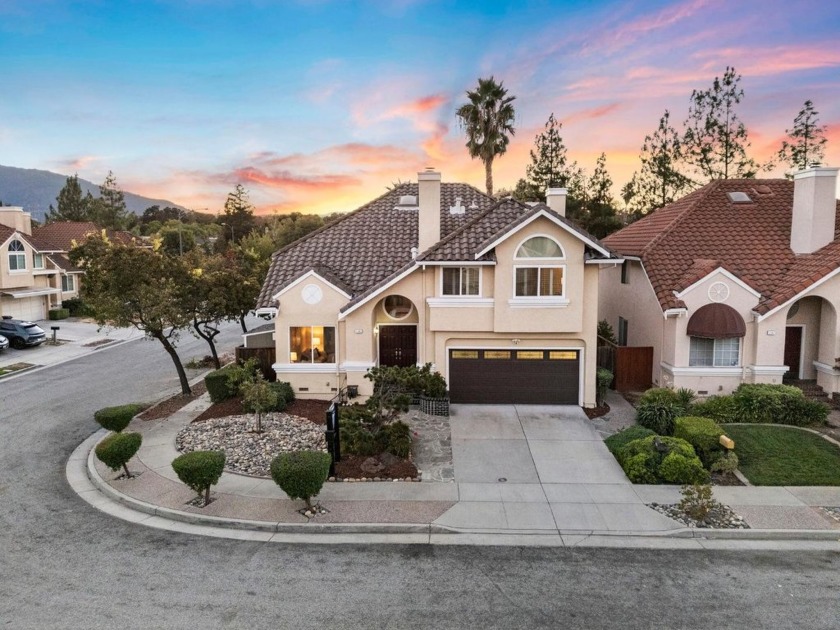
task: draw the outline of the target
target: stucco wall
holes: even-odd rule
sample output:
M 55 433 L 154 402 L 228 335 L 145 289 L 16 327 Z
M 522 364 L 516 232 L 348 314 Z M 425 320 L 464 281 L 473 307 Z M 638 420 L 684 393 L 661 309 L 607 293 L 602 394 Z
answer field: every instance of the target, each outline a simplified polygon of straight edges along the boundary
M 14 237 L 9 239 L 0 246 L 0 288 L 21 288 L 28 287 L 33 285 L 33 249 L 24 239 L 15 239 Z M 17 240 L 23 245 L 26 259 L 26 271 L 12 271 L 9 268 L 9 245 L 13 240 Z

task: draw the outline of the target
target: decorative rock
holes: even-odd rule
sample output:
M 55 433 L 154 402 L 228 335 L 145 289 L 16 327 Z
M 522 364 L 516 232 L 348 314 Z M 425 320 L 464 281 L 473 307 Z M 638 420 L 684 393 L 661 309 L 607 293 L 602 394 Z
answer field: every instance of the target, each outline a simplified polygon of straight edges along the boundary
M 718 504 L 718 508 L 713 508 L 703 521 L 697 521 L 687 516 L 676 504 L 666 505 L 651 503 L 649 507 L 691 528 L 736 529 L 749 529 L 749 525 L 727 505 Z

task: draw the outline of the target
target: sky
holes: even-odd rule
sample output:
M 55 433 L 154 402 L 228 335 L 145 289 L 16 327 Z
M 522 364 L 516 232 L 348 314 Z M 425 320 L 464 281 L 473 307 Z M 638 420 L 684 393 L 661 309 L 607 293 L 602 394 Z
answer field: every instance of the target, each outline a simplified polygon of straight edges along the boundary
M 218 212 L 232 187 L 242 182 L 260 213 L 301 211 L 319 213 L 353 210 L 397 182 L 416 181 L 417 171 L 433 165 L 447 181 L 465 181 L 483 189 L 483 164 L 469 158 L 455 112 L 479 77 L 495 76 L 516 99 L 516 132 L 507 153 L 494 163 L 495 187 L 512 187 L 525 171 L 533 141 L 552 112 L 561 123 L 569 156 L 591 172 L 600 153 L 605 151 L 616 194 L 638 167 L 639 148 L 667 108 L 678 128 L 686 118 L 692 89 L 704 90 L 731 65 L 741 74 L 745 97 L 737 113 L 749 129 L 752 156 L 764 160 L 776 151 L 805 99 L 812 100 L 829 132 L 826 164 L 840 166 L 840 2 L 783 0 L 561 1 L 303 0 L 284 2 L 269 0 L 0 0 L 0 164 L 72 174 L 100 183 L 111 169 L 123 190 L 167 199 L 195 210 Z

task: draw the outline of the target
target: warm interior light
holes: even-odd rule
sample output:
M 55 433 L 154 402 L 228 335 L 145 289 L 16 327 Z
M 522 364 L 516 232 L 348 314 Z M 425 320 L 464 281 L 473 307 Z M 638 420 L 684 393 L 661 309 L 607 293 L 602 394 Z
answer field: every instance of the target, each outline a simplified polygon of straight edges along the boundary
M 297 352 L 293 351 L 291 352 L 290 353 L 290 362 L 294 363 L 298 361 L 298 356 Z
M 321 338 L 319 337 L 312 337 L 312 343 L 313 347 L 316 347 L 320 346 L 321 342 Z

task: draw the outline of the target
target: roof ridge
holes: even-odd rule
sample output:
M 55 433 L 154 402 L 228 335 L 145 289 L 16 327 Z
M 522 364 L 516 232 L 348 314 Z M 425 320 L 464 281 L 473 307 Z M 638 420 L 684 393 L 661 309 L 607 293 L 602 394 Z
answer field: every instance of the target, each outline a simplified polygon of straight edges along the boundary
M 504 198 L 497 201 L 474 217 L 448 234 L 447 236 L 437 242 L 425 251 L 420 253 L 417 258 L 422 259 L 425 254 L 434 250 L 446 244 L 464 232 L 468 228 L 470 228 L 493 211 L 499 208 L 503 202 L 509 198 Z M 488 198 L 493 198 L 488 196 Z

